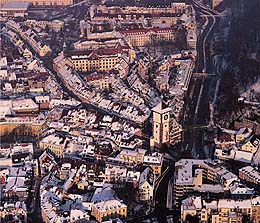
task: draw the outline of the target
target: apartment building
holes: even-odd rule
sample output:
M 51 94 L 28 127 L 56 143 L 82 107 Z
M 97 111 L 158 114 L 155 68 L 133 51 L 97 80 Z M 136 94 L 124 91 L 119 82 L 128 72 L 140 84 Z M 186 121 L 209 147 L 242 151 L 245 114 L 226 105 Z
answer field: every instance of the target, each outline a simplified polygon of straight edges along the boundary
M 37 113 L 39 111 L 39 107 L 38 104 L 37 104 L 31 99 L 16 99 L 18 100 L 13 100 L 12 103 L 12 110 L 16 112 L 17 113 Z
M 140 174 L 139 183 L 139 187 L 138 185 L 139 193 L 139 197 L 140 201 L 151 201 L 153 200 L 154 192 L 154 180 L 155 180 L 153 172 L 151 168 L 149 167 L 148 167 Z
M 129 3 L 128 7 L 121 7 L 117 5 L 108 6 L 104 5 L 101 4 L 96 7 L 96 11 L 103 12 L 101 13 L 116 14 L 121 14 L 119 13 L 125 14 L 129 14 L 133 13 L 140 14 L 158 14 L 169 13 L 180 14 L 184 12 L 184 11 L 188 6 L 184 1 L 182 2 L 173 2 L 170 4 L 166 4 L 158 5 L 160 4 L 155 5 L 155 4 L 150 6 L 148 2 L 146 5 L 142 5 L 138 6 L 134 4 Z
M 96 89 L 103 90 L 108 90 L 110 87 L 110 78 L 109 74 L 104 74 L 92 73 L 94 74 L 87 75 L 85 78 L 86 82 L 90 85 L 96 86 L 95 87 Z
M 182 134 L 183 130 L 181 125 L 174 119 L 175 120 L 171 121 L 171 127 L 169 137 L 170 135 L 170 143 L 173 145 L 180 143 L 182 139 Z
M 251 201 L 251 219 L 253 223 L 259 223 L 260 221 L 260 198 L 259 196 L 254 198 Z
M 126 30 L 120 31 L 120 32 L 133 47 L 143 47 L 149 44 L 155 44 L 156 42 L 163 41 L 174 41 L 175 37 L 173 28 L 144 28 L 146 29 Z
M 63 155 L 67 141 L 65 137 L 63 137 L 55 135 L 49 135 L 47 136 L 41 140 L 39 144 L 40 150 L 48 149 L 53 152 L 56 156 L 60 158 L 64 156 Z
M 125 23 L 123 24 L 129 24 L 135 21 L 136 23 L 145 26 L 146 28 L 149 20 L 154 26 L 157 26 L 161 24 L 164 24 L 169 26 L 174 25 L 177 23 L 177 16 L 175 13 L 159 14 L 154 14 L 148 13 L 144 14 L 140 14 L 137 12 L 135 13 L 118 13 L 114 14 L 106 13 L 96 13 L 91 19 L 92 24 L 96 24 L 102 22 L 106 22 L 111 23 L 113 22 L 119 24 Z
M 211 193 L 216 195 L 216 196 L 220 195 L 224 193 L 224 186 L 220 183 L 227 184 L 227 182 L 221 176 L 231 172 L 227 171 L 222 162 L 217 160 L 215 161 L 198 160 L 192 159 L 181 159 L 175 163 L 174 193 L 177 201 L 185 195 L 193 193 L 195 191 L 203 193 Z M 213 183 L 204 183 L 204 180 L 206 180 Z
M 19 136 L 20 135 L 39 136 L 40 133 L 42 128 L 44 128 L 45 124 L 45 120 L 43 120 L 36 115 L 31 115 L 29 116 L 23 116 L 5 117 L 0 123 L 0 136 L 10 135 L 14 134 Z
M 244 167 L 240 169 L 239 170 L 239 177 L 240 179 L 245 181 L 250 182 L 257 185 L 260 183 L 260 173 L 258 169 L 251 166 L 247 166 L 245 167 Z
M 127 215 L 127 206 L 123 203 L 116 199 L 110 199 L 112 200 L 107 200 L 98 202 L 94 204 L 93 205 L 92 211 L 91 214 L 95 217 L 98 222 L 102 222 L 103 221 L 108 220 L 112 217 L 114 218 L 118 217 L 121 218 L 125 218 Z
M 160 153 L 155 152 L 155 153 L 145 155 L 144 158 L 144 165 L 149 166 L 152 168 L 153 172 L 153 173 L 155 176 L 159 176 L 161 173 L 162 166 L 163 162 L 163 155 Z
M 244 219 L 244 216 L 246 216 L 255 223 L 258 223 L 260 216 L 258 212 L 260 205 L 259 201 L 259 196 L 251 199 L 238 200 L 228 199 L 221 199 L 217 200 L 207 201 L 203 199 L 199 196 L 192 196 L 182 201 L 181 208 L 181 222 L 187 222 L 187 216 L 193 216 L 193 217 L 197 216 L 197 222 L 206 223 L 206 222 L 217 223 L 242 223 Z
M 19 24 L 12 20 L 9 20 L 7 23 L 7 28 L 13 30 L 14 32 L 19 34 L 23 40 L 27 41 L 36 52 L 42 57 L 43 57 L 52 52 L 50 46 L 47 46 L 49 45 L 43 43 L 41 37 L 33 30 L 29 28 L 29 29 L 24 30 Z
M 187 220 L 187 216 L 189 215 L 191 216 L 195 216 L 201 212 L 202 206 L 201 197 L 188 197 L 188 198 L 182 201 L 181 208 L 181 221 L 184 222 Z
M 105 174 L 105 181 L 108 182 L 119 182 L 117 183 L 124 182 L 126 180 L 127 172 L 127 168 L 125 167 L 113 165 L 106 165 Z
M 192 49 L 196 49 L 197 43 L 197 39 L 196 30 L 188 30 L 187 37 L 187 43 L 188 47 Z
M 76 50 L 66 52 L 66 55 L 73 64 L 74 68 L 78 71 L 84 72 L 97 71 L 104 71 L 106 72 L 111 70 L 115 68 L 114 67 L 121 59 L 125 54 L 126 58 L 128 55 L 128 51 L 124 51 L 123 49 L 119 48 L 101 48 L 103 49 L 86 50 L 82 51 Z
M 136 151 L 134 150 L 124 149 L 119 153 L 118 157 L 123 160 L 125 161 L 137 163 L 142 163 L 144 158 L 145 150 L 140 149 Z

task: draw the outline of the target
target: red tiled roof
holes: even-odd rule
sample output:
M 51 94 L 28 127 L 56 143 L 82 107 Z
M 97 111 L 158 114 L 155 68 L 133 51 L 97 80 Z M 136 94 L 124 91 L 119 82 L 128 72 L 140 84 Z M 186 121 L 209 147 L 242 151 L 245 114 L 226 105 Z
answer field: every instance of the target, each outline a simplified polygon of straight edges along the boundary
M 231 137 L 228 133 L 223 133 L 219 136 L 218 137 L 218 141 L 223 142 L 228 142 L 233 141 Z
M 169 27 L 165 28 L 148 28 L 144 29 L 128 30 L 120 31 L 121 34 L 129 34 L 140 33 L 144 33 L 144 34 L 149 32 L 153 32 L 157 33 L 162 32 L 166 32 L 173 31 L 173 28 L 168 28 Z
M 88 81 L 99 80 L 106 78 L 104 77 L 109 77 L 109 74 L 92 74 L 85 76 L 85 80 L 88 82 Z
M 77 55 L 77 56 L 84 55 L 88 57 L 89 58 L 93 59 L 98 58 L 102 56 L 107 56 L 112 55 L 110 56 L 116 55 L 123 52 L 124 50 L 122 49 L 128 49 L 126 48 L 118 47 L 116 48 L 105 48 L 90 50 L 75 50 L 68 52 L 67 53 L 68 56 L 72 56 Z

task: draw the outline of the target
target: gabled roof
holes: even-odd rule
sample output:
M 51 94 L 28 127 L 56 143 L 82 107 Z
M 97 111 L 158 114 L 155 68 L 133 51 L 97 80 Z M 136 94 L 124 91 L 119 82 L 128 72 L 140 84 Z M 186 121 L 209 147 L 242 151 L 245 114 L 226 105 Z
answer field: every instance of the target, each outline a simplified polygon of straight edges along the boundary
M 118 54 L 122 54 L 125 50 L 130 49 L 123 47 L 119 46 L 115 48 L 103 48 L 91 50 L 75 50 L 66 52 L 66 55 L 73 58 L 73 56 L 84 57 L 93 59 L 98 58 L 104 56 L 114 56 Z
M 246 127 L 242 127 L 244 128 L 240 128 L 237 132 L 236 134 L 238 135 L 243 134 L 251 133 L 252 131 L 252 130 Z
M 149 167 L 147 167 L 141 174 L 139 180 L 139 187 L 140 187 L 146 182 L 152 187 L 154 187 L 154 175 L 152 169 Z
M 157 113 L 163 114 L 164 113 L 172 111 L 170 110 L 172 109 L 168 107 L 166 103 L 162 100 L 153 108 L 152 107 L 152 111 L 156 112 Z

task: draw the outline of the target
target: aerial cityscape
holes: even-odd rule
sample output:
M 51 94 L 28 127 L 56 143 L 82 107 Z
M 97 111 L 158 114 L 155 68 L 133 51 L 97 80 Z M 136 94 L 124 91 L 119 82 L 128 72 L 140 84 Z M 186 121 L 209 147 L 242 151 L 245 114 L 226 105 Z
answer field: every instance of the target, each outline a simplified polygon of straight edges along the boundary
M 255 0 L 0 0 L 0 223 L 205 223 L 260 223 L 260 12 L 260 0 Z

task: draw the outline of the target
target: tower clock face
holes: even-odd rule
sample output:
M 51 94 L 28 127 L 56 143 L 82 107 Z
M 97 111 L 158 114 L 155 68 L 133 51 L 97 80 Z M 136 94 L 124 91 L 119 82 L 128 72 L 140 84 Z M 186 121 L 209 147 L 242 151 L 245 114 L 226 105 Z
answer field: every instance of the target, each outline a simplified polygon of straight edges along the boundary
M 165 121 L 168 120 L 168 116 L 169 117 L 167 113 L 165 116 L 164 114 L 164 119 Z

